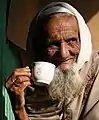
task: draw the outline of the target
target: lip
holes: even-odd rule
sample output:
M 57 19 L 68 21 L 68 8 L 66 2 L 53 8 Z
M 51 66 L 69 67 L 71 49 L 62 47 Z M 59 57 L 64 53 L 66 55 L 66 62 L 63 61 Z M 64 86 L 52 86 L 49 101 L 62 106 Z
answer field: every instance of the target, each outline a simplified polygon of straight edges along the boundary
M 59 68 L 63 71 L 64 71 L 70 68 L 72 63 L 73 63 L 74 59 L 73 58 L 69 58 L 71 59 L 68 59 L 60 64 L 58 67 Z
M 57 60 L 53 62 L 55 64 L 56 62 L 56 66 L 60 66 L 62 64 L 68 64 L 73 62 L 74 60 L 74 58 L 66 58 L 68 59 L 61 60 Z
M 67 59 L 60 64 L 68 64 L 68 63 L 73 61 L 73 58 L 69 58 Z

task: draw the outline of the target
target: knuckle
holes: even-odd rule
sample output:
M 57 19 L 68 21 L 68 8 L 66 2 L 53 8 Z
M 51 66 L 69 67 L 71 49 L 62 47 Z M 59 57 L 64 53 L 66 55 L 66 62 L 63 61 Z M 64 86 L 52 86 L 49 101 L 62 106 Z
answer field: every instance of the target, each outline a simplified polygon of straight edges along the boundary
M 25 84 L 27 83 L 23 82 L 23 86 L 27 85 Z
M 17 76 L 17 71 L 15 69 L 13 72 L 14 77 L 15 76 Z
M 18 79 L 15 81 L 20 82 L 22 78 L 22 77 L 20 76 L 15 77 Z

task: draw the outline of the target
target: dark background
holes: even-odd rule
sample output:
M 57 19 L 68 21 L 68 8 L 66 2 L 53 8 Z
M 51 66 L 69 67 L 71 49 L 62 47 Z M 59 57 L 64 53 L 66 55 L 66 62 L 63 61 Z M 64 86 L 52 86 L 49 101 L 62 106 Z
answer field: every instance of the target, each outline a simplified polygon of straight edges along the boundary
M 8 39 L 12 41 L 16 44 L 25 49 L 26 44 L 26 40 L 30 23 L 33 18 L 38 10 L 46 4 L 52 1 L 56 1 L 56 0 L 12 0 L 10 7 L 9 17 L 8 22 L 8 26 L 7 33 Z M 72 5 L 81 13 L 88 25 L 92 34 L 92 37 L 93 47 L 95 50 L 99 49 L 99 17 L 99 0 L 64 0 Z M 61 1 L 62 0 L 58 0 L 57 1 Z

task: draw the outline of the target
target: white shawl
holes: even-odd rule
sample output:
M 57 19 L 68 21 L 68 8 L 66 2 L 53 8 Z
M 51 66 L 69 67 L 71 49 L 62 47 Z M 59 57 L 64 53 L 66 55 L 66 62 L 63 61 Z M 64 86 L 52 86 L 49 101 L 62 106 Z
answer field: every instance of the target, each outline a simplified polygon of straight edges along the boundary
M 80 37 L 81 46 L 79 55 L 77 61 L 77 63 L 75 67 L 77 71 L 81 69 L 83 67 L 84 63 L 88 61 L 90 58 L 92 51 L 91 35 L 89 30 L 83 18 L 77 10 L 73 7 L 67 3 L 63 2 L 53 2 L 49 4 L 44 7 L 38 14 L 37 18 L 38 20 L 40 16 L 44 16 L 49 15 L 53 13 L 64 12 L 72 14 L 77 18 L 78 22 Z

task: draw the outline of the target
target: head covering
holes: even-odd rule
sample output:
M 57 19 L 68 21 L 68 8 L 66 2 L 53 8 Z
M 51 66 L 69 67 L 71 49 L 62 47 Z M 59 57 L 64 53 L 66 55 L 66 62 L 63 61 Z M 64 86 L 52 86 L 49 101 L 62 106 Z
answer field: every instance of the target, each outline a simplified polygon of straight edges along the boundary
M 67 3 L 63 2 L 53 2 L 47 5 L 40 11 L 39 12 L 36 17 L 35 19 L 37 22 L 40 17 L 45 17 L 54 13 L 58 13 L 62 12 L 61 13 L 63 12 L 68 13 L 73 15 L 77 18 L 78 24 L 79 29 L 80 37 L 81 46 L 79 55 L 77 59 L 77 63 L 75 65 L 76 70 L 80 70 L 83 66 L 85 62 L 87 62 L 90 58 L 92 51 L 91 35 L 87 25 L 86 24 L 83 18 L 77 10 L 73 7 Z

